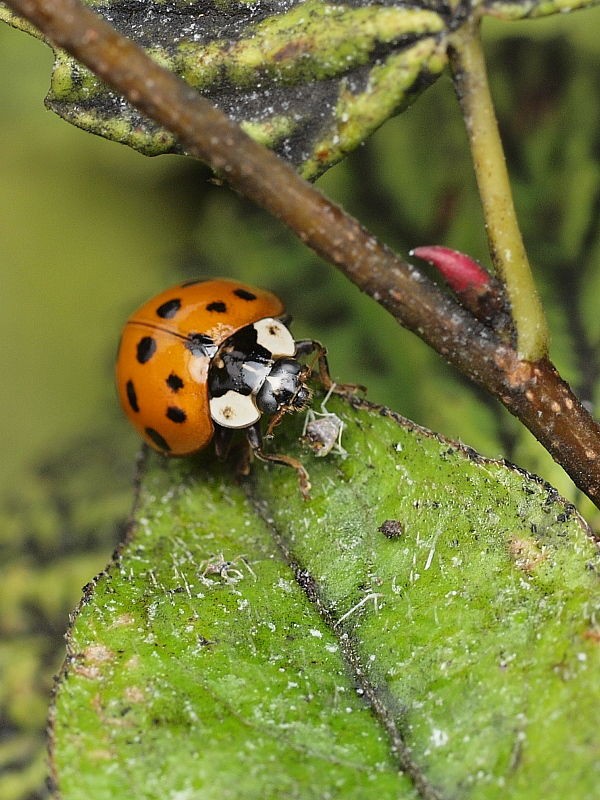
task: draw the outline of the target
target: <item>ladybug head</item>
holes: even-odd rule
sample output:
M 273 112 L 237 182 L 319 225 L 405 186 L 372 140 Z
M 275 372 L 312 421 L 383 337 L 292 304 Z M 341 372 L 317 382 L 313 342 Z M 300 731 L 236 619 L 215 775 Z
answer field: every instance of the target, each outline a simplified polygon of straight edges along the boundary
M 308 406 L 312 394 L 305 382 L 310 372 L 308 368 L 302 366 L 297 360 L 290 358 L 281 358 L 276 360 L 264 381 L 256 397 L 256 403 L 261 412 L 270 415 L 281 415 L 288 412 L 294 412 L 303 410 Z

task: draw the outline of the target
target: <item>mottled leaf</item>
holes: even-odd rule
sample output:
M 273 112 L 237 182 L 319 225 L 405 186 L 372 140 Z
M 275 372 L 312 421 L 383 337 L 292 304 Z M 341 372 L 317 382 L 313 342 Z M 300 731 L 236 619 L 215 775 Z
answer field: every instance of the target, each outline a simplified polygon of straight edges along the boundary
M 126 515 L 129 501 L 128 478 L 131 471 L 129 460 L 114 447 L 107 445 L 108 432 L 88 440 L 81 436 L 59 447 L 20 482 L 18 494 L 6 497 L 4 486 L 0 481 L 0 715 L 3 735 L 0 740 L 0 799 L 5 800 L 44 799 L 47 769 L 45 728 L 53 678 L 64 657 L 64 630 L 68 616 L 81 594 L 81 586 L 102 566 L 118 535 L 119 524 Z
M 201 3 L 179 0 L 168 4 L 160 0 L 131 3 L 117 1 L 89 3 L 120 31 L 141 44 L 156 61 L 175 72 L 237 121 L 254 138 L 272 148 L 298 167 L 304 177 L 314 178 L 358 146 L 387 119 L 403 109 L 442 72 L 446 64 L 446 37 L 472 12 L 459 3 L 453 11 L 440 2 L 383 3 L 328 3 L 323 0 L 293 0 L 255 4 L 240 0 Z M 86 130 L 126 144 L 148 155 L 182 151 L 172 134 L 154 124 L 113 93 L 87 69 L 60 50 L 55 52 L 55 62 L 47 105 L 66 120 Z M 520 0 L 482 3 L 476 11 L 508 19 L 541 16 L 591 5 L 590 0 Z M 35 35 L 32 27 L 0 6 L 0 18 Z
M 515 20 L 527 18 L 538 18 L 557 13 L 566 13 L 596 5 L 599 0 L 486 0 L 484 4 L 487 14 L 509 20 Z
M 598 761 L 599 553 L 580 517 L 549 486 L 509 466 L 490 461 L 376 408 L 353 409 L 336 399 L 327 406 L 347 424 L 341 451 L 319 459 L 293 445 L 303 421 L 287 420 L 276 436 L 277 447 L 300 454 L 311 471 L 312 500 L 303 502 L 292 470 L 256 465 L 246 492 L 208 456 L 187 462 L 152 459 L 143 477 L 131 535 L 113 563 L 87 590 L 69 639 L 69 655 L 61 679 L 53 717 L 53 765 L 62 799 L 197 797 L 260 798 L 556 798 L 593 796 L 600 778 Z
M 439 13 L 422 6 L 346 5 L 315 1 L 255 4 L 240 2 L 194 3 L 180 0 L 174 3 L 99 3 L 96 9 L 121 31 L 144 46 L 156 61 L 177 73 L 240 123 L 251 135 L 273 148 L 299 167 L 306 176 L 315 176 L 359 144 L 389 116 L 407 105 L 415 94 L 435 78 L 445 66 L 445 54 L 438 38 L 446 26 Z M 180 151 L 172 135 L 146 120 L 107 88 L 89 71 L 58 50 L 47 105 L 75 125 L 129 145 L 149 155 Z M 4 19 L 15 21 L 4 11 Z

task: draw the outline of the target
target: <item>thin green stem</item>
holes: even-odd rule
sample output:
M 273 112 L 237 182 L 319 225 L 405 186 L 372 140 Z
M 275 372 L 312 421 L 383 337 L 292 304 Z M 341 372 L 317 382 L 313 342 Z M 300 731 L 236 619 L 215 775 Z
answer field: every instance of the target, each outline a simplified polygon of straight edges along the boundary
M 470 20 L 453 35 L 450 50 L 450 63 L 455 85 L 465 120 L 484 214 L 491 256 L 499 277 L 505 286 L 511 307 L 519 355 L 523 360 L 536 362 L 547 354 L 548 344 L 547 328 L 543 310 L 534 282 L 516 216 L 503 150 L 488 82 L 480 35 L 479 20 Z

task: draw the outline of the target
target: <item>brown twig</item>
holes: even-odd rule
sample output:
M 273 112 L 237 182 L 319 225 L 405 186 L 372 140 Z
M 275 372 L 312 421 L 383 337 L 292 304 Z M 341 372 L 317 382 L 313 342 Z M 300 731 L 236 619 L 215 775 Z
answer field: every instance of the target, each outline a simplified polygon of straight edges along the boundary
M 188 153 L 207 163 L 237 190 L 284 221 L 311 248 L 342 270 L 357 286 L 386 308 L 401 324 L 416 333 L 465 374 L 500 399 L 508 409 L 524 423 L 568 473 L 574 481 L 600 508 L 600 429 L 547 360 L 531 363 L 519 359 L 515 351 L 498 340 L 491 329 L 477 320 L 410 265 L 400 260 L 353 219 L 301 178 L 286 163 L 245 135 L 239 127 L 174 75 L 158 66 L 142 49 L 116 32 L 113 28 L 77 0 L 5 0 L 8 6 L 37 26 L 48 39 L 81 61 L 139 110 L 176 135 Z

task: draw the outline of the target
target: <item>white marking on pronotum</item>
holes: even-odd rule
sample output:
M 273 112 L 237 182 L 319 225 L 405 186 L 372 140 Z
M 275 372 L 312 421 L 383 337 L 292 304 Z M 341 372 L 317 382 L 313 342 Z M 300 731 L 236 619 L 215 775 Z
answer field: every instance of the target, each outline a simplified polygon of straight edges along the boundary
M 248 427 L 257 421 L 261 415 L 252 397 L 240 394 L 230 389 L 228 392 L 219 397 L 214 397 L 210 399 L 210 410 L 212 419 L 223 427 L 232 428 L 243 428 Z
M 245 363 L 242 367 L 244 371 L 255 374 L 259 374 L 262 370 L 256 367 L 249 363 Z
M 265 318 L 253 324 L 257 335 L 257 343 L 268 350 L 274 357 L 294 356 L 295 352 L 295 342 L 290 332 L 281 321 L 273 318 Z

